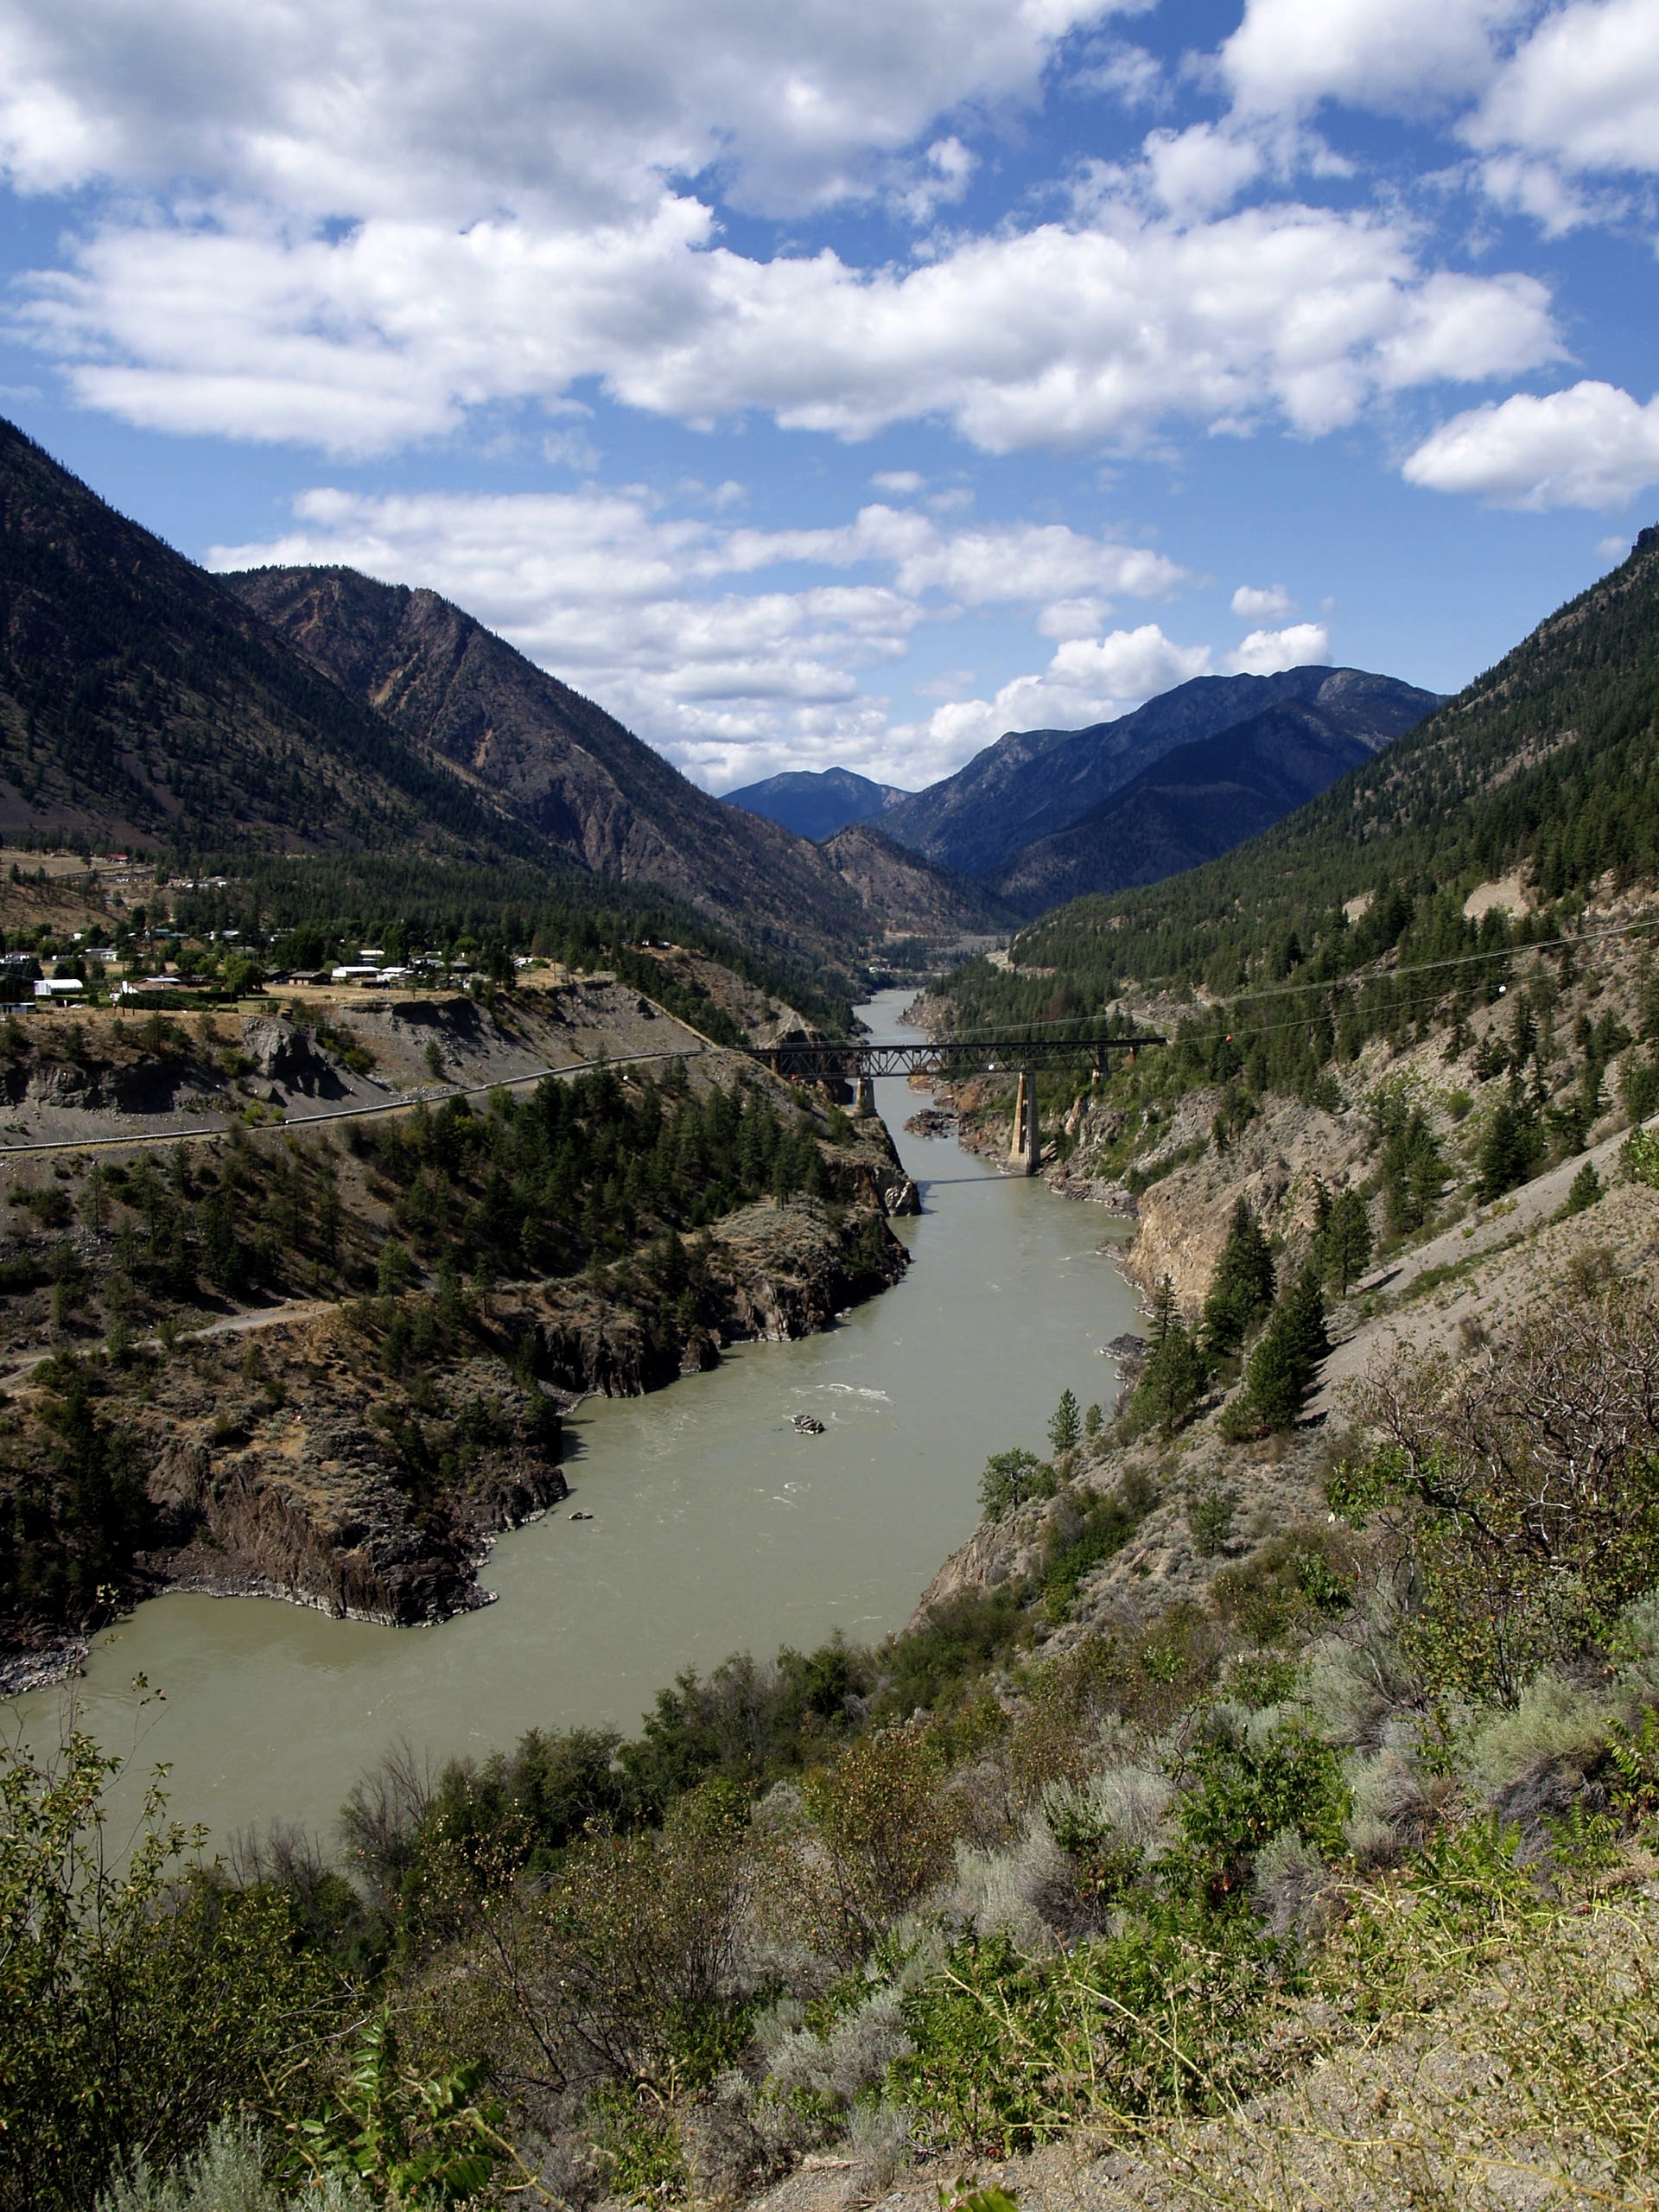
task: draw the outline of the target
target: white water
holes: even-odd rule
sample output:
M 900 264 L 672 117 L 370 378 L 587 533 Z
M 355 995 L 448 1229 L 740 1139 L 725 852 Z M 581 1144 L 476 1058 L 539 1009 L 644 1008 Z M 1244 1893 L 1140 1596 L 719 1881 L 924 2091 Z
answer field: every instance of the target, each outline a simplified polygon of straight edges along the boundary
M 838 1626 L 860 1639 L 900 1625 L 943 1559 L 976 1525 L 977 1482 L 988 1453 L 1015 1443 L 1042 1449 L 1046 1421 L 1063 1389 L 1109 1403 L 1116 1372 L 1098 1350 L 1135 1319 L 1131 1293 L 1096 1247 L 1109 1219 L 943 1142 L 905 1136 L 901 1124 L 923 1100 L 895 1079 L 877 1084 L 877 1103 L 923 1195 L 923 1216 L 895 1224 L 913 1254 L 906 1279 L 816 1338 L 734 1348 L 715 1370 L 639 1400 L 588 1401 L 568 1424 L 572 1499 L 536 1526 L 501 1537 L 481 1577 L 500 1602 L 436 1628 L 398 1631 L 268 1601 L 174 1592 L 144 1605 L 98 1646 L 79 1683 L 15 1700 L 11 1718 L 37 1745 L 54 1734 L 69 1707 L 110 1751 L 136 1755 L 119 1794 L 135 1806 L 142 1770 L 168 1762 L 172 1811 L 225 1836 L 275 1816 L 327 1833 L 353 1778 L 401 1736 L 437 1758 L 510 1745 L 524 1729 L 608 1721 L 631 1732 L 658 1689 L 686 1666 L 706 1669 L 735 1649 L 810 1648 Z M 897 991 L 860 1010 L 877 1037 L 902 1037 Z M 798 1435 L 789 1417 L 804 1410 L 825 1421 L 823 1436 Z M 139 1673 L 162 1695 L 141 1705 L 130 1685 Z

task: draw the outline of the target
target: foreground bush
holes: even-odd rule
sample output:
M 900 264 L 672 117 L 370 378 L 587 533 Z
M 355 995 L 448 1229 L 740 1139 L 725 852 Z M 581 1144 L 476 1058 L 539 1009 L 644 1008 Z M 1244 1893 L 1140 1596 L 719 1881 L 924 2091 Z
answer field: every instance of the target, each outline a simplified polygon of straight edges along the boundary
M 137 1847 L 124 1872 L 106 1837 L 102 1791 L 120 1764 L 77 1734 L 49 1765 L 16 1755 L 0 1767 L 0 2203 L 10 2212 L 81 2211 L 121 2162 L 139 2153 L 161 2166 L 196 2150 L 221 2113 L 278 2099 L 301 2111 L 319 2095 L 343 1993 L 338 1970 L 303 1943 L 290 1897 L 268 1885 L 241 1889 L 199 1869 L 186 1856 L 200 1835 L 166 1820 L 160 1792 L 151 1791 Z

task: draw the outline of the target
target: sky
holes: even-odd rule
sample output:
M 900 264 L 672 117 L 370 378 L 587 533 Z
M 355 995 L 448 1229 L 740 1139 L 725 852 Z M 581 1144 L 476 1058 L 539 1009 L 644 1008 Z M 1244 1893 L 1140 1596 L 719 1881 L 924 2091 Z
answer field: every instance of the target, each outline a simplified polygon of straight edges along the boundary
M 1333 661 L 1453 691 L 1620 557 L 1659 502 L 1659 3 L 1648 0 L 0 0 L 0 410 L 118 506 L 210 567 L 333 562 L 444 593 L 719 791 L 790 768 L 842 765 L 911 789 L 950 772 L 1004 731 L 1108 720 L 1188 677 Z

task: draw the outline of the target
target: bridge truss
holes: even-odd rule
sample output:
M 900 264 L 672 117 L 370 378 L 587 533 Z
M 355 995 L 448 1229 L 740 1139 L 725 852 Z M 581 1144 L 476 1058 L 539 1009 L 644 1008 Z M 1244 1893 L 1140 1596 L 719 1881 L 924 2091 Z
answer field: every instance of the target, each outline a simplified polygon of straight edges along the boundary
M 770 1047 L 751 1048 L 753 1055 L 786 1081 L 817 1082 L 837 1079 L 852 1082 L 924 1072 L 946 1081 L 976 1073 L 1033 1074 L 1065 1070 L 1085 1070 L 1103 1077 L 1109 1071 L 1112 1056 L 1133 1061 L 1139 1048 L 1166 1045 L 1163 1035 L 1123 1034 L 1068 1039 L 1036 1039 L 1011 1033 L 969 1039 L 942 1038 L 912 1044 L 845 1040 L 786 1041 Z

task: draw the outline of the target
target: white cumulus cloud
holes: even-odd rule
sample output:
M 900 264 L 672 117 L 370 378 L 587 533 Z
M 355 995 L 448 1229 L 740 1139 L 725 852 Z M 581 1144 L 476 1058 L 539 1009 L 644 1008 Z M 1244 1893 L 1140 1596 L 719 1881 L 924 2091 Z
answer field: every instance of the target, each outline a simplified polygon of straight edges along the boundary
M 780 212 L 879 190 L 893 160 L 963 103 L 1024 105 L 1034 99 L 1059 41 L 1113 12 L 1109 0 L 893 0 L 875 10 L 854 0 L 632 0 L 626 9 L 594 8 L 582 0 L 241 0 L 233 7 L 179 0 L 11 0 L 0 35 L 0 162 L 24 190 L 54 190 L 107 179 L 150 187 L 178 176 L 276 207 L 329 215 L 431 215 L 471 221 L 496 210 L 577 209 L 604 217 L 655 200 L 664 178 L 719 168 L 737 203 Z M 960 162 L 945 138 L 927 168 L 946 190 Z
M 587 488 L 574 493 L 371 495 L 318 487 L 296 500 L 293 526 L 274 539 L 212 549 L 214 569 L 341 563 L 386 581 L 433 588 L 467 609 L 542 665 L 594 696 L 684 767 L 721 788 L 788 766 L 841 761 L 901 782 L 939 771 L 939 734 L 890 730 L 886 701 L 866 691 L 868 672 L 899 674 L 918 626 L 991 606 L 1052 610 L 1065 591 L 1089 593 L 1090 641 L 1063 644 L 1037 690 L 1057 712 L 1082 702 L 1084 721 L 1119 691 L 1160 688 L 1207 651 L 1170 646 L 1155 624 L 1097 639 L 1109 593 L 1164 598 L 1185 575 L 1168 557 L 1051 525 L 1013 524 L 951 530 L 928 515 L 873 505 L 840 528 L 766 531 L 719 519 L 663 514 L 643 494 Z
M 900 422 L 941 417 L 985 452 L 1141 442 L 1172 420 L 1233 429 L 1275 420 L 1307 436 L 1350 424 L 1374 395 L 1416 384 L 1517 373 L 1560 354 L 1547 289 L 1535 277 L 1426 272 L 1406 228 L 1367 214 L 1285 204 L 1183 225 L 1116 200 L 1080 227 L 1056 224 L 963 242 L 923 267 L 861 272 L 830 251 L 758 261 L 711 242 L 710 211 L 686 196 L 665 195 L 638 219 L 588 230 L 543 229 L 505 217 L 454 226 L 378 217 L 339 235 L 296 236 L 231 212 L 217 225 L 111 223 L 75 246 L 72 266 L 41 277 L 21 318 L 40 345 L 65 359 L 79 398 L 150 428 L 308 443 L 364 454 L 452 430 L 471 407 L 530 398 L 556 404 L 585 377 L 632 407 L 697 424 L 760 410 L 783 425 L 857 439 Z
M 1298 666 L 1324 664 L 1330 657 L 1329 629 L 1323 624 L 1304 622 L 1274 630 L 1261 628 L 1249 632 L 1224 659 L 1223 665 L 1225 673 L 1265 676 Z
M 1247 0 L 1243 22 L 1220 48 L 1220 67 L 1241 110 L 1272 115 L 1312 108 L 1326 98 L 1383 111 L 1410 111 L 1426 99 L 1438 105 L 1483 89 L 1498 66 L 1497 34 L 1524 13 L 1526 0 Z
M 1205 214 L 1228 205 L 1261 173 L 1264 160 L 1260 148 L 1248 138 L 1224 132 L 1205 122 L 1178 132 L 1166 129 L 1149 133 L 1143 148 L 1155 197 L 1176 216 Z
M 972 140 L 1034 102 L 1066 41 L 1132 9 L 1116 0 L 805 0 L 785 10 L 757 0 L 647 0 L 609 12 L 569 0 L 480 0 L 460 13 L 438 0 L 257 0 L 213 9 L 196 0 L 13 0 L 0 23 L 0 168 L 25 193 L 79 188 L 58 262 L 22 289 L 21 328 L 62 363 L 79 400 L 149 429 L 304 444 L 359 456 L 451 434 L 472 410 L 530 401 L 558 409 L 588 379 L 629 405 L 699 426 L 760 411 L 783 425 L 857 439 L 902 421 L 943 421 L 982 450 L 1144 445 L 1172 422 L 1236 430 L 1274 422 L 1310 436 L 1349 424 L 1374 397 L 1407 385 L 1522 373 L 1559 351 L 1546 287 L 1523 274 L 1454 276 L 1433 266 L 1419 228 L 1389 213 L 1289 203 L 1223 212 L 1263 170 L 1262 148 L 1236 121 L 1154 131 L 1127 169 L 1100 172 L 1071 220 L 1036 220 L 1030 200 L 984 233 L 931 238 L 926 262 L 860 264 L 832 249 L 738 250 L 721 235 L 720 208 L 791 214 L 885 196 L 923 220 L 966 192 L 985 159 Z M 1375 68 L 1382 0 L 1254 0 L 1224 60 L 1245 101 L 1254 54 L 1296 33 Z M 1430 41 L 1476 22 L 1469 0 L 1389 0 Z
M 1475 494 L 1491 505 L 1533 510 L 1573 506 L 1591 509 L 1619 505 L 1659 479 L 1659 397 L 1643 405 L 1626 391 L 1605 382 L 1586 379 L 1567 389 L 1540 397 L 1523 394 L 1461 413 L 1433 432 L 1405 461 L 1402 472 L 1408 481 L 1436 491 Z
M 1284 616 L 1296 611 L 1296 603 L 1282 585 L 1258 588 L 1241 584 L 1233 593 L 1230 602 L 1231 613 L 1243 619 L 1260 621 Z
M 1543 156 L 1573 172 L 1659 172 L 1659 10 L 1649 0 L 1574 0 L 1547 16 L 1499 73 L 1465 133 L 1477 146 Z
M 1210 671 L 1212 655 L 1207 645 L 1183 645 L 1169 639 L 1157 624 L 1150 623 L 1098 638 L 1071 638 L 1060 642 L 1046 669 L 1006 683 L 991 696 L 952 701 L 935 710 L 926 723 L 896 729 L 914 779 L 946 775 L 973 754 L 1013 728 L 1075 728 L 1116 718 L 1163 690 Z

